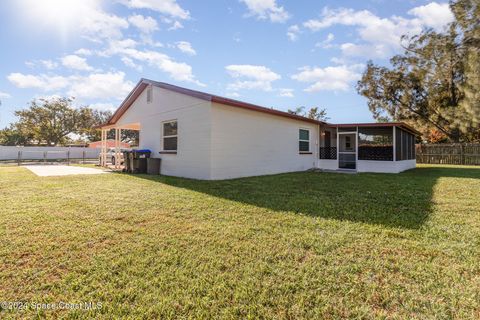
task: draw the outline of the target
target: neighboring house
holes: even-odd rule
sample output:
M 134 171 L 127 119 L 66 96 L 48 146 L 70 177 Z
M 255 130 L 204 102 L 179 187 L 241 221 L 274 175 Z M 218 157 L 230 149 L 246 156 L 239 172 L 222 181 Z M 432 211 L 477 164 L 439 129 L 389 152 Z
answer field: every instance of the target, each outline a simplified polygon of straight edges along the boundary
M 415 167 L 415 151 L 414 144 L 417 131 L 403 123 L 331 124 L 284 112 L 151 80 L 142 79 L 123 102 L 107 123 L 102 126 L 102 137 L 106 137 L 106 130 L 116 129 L 116 136 L 120 136 L 120 129 L 139 130 L 139 148 L 152 150 L 152 157 L 162 158 L 161 173 L 167 175 L 212 180 L 281 173 L 312 169 L 351 170 L 362 172 L 398 172 Z
M 101 148 L 102 146 L 102 141 L 96 141 L 88 144 L 88 147 L 91 148 Z M 106 147 L 109 148 L 114 148 L 115 146 L 115 140 L 113 139 L 108 139 L 106 142 Z M 130 146 L 130 144 L 125 142 L 120 142 L 120 148 L 129 148 Z

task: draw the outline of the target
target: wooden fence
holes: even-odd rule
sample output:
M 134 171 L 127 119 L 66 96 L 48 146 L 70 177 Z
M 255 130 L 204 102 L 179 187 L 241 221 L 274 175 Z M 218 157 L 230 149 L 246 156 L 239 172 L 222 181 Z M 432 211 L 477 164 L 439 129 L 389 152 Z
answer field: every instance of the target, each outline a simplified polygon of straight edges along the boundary
M 417 163 L 436 164 L 470 165 L 480 165 L 480 144 L 416 144 L 416 159 Z

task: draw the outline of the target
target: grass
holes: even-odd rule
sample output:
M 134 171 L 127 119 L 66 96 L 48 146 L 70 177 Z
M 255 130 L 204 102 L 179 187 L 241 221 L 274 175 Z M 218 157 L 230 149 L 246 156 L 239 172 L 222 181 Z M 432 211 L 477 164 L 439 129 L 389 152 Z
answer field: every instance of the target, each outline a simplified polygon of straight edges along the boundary
M 480 318 L 480 167 L 421 166 L 415 170 L 399 174 L 363 174 L 351 175 L 307 172 L 213 182 L 167 177 L 118 174 L 58 177 L 37 177 L 22 167 L 0 167 L 0 301 L 21 301 L 30 303 L 81 302 L 101 302 L 103 308 L 95 310 L 1 310 L 0 318 L 64 317 L 77 319 L 88 318 L 253 318 L 317 319 L 360 318 L 423 319 L 434 318 Z

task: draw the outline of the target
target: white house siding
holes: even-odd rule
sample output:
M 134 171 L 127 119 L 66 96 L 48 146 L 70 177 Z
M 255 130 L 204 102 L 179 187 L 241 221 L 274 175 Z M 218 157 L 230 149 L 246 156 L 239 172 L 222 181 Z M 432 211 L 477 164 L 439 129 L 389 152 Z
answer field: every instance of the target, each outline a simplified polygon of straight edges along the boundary
M 396 172 L 401 172 L 407 170 L 416 168 L 416 159 L 410 159 L 412 160 L 408 160 L 396 161 L 397 170 L 399 170 Z
M 338 160 L 336 159 L 320 159 L 318 168 L 325 170 L 337 170 L 338 168 Z
M 411 169 L 416 167 L 416 160 L 390 161 L 381 161 L 361 160 L 357 160 L 357 172 L 367 172 L 390 173 L 398 173 L 406 170 Z
M 153 86 L 153 99 L 152 103 L 147 103 L 145 90 L 119 120 L 118 124 L 140 123 L 139 147 L 152 150 L 152 157 L 162 158 L 161 169 L 161 174 L 198 179 L 210 179 L 210 175 L 211 121 L 210 115 L 211 109 L 211 102 Z M 162 146 L 162 121 L 178 120 L 178 147 L 177 154 L 160 154 Z
M 317 165 L 318 153 L 318 126 L 311 123 L 220 104 L 212 103 L 211 115 L 212 119 L 211 128 L 211 179 L 224 179 L 307 170 L 313 168 Z M 310 129 L 310 150 L 313 154 L 299 154 L 299 128 Z

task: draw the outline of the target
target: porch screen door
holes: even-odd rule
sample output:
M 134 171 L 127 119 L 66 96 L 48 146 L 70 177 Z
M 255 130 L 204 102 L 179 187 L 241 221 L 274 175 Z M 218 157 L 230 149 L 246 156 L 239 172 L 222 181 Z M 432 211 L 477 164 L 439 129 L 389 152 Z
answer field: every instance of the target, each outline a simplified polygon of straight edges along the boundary
M 356 169 L 356 133 L 340 133 L 339 131 L 338 138 L 339 136 L 338 167 L 341 169 Z

